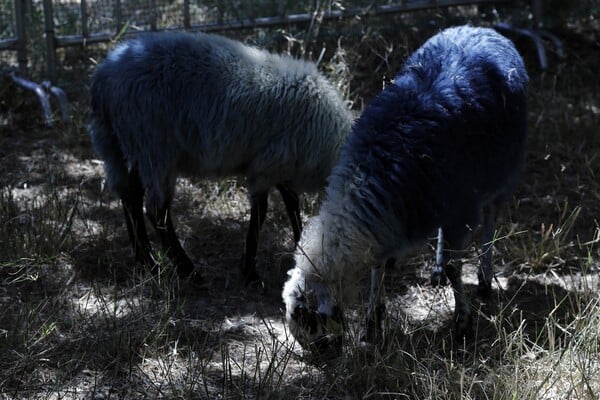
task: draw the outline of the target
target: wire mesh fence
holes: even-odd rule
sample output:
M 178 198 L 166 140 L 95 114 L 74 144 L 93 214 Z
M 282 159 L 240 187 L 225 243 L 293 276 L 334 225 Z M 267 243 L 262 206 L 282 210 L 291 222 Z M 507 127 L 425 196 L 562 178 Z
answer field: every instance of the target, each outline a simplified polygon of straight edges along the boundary
M 10 38 L 15 37 L 14 17 L 14 13 L 12 1 L 8 0 L 0 0 L 0 38 Z
M 57 80 L 59 66 L 61 72 L 77 70 L 77 57 L 84 53 L 79 48 L 92 44 L 113 41 L 128 35 L 164 30 L 215 31 L 280 27 L 287 42 L 301 43 L 300 57 L 311 52 L 310 44 L 318 37 L 339 37 L 339 28 L 345 24 L 330 24 L 328 28 L 321 27 L 322 22 L 330 20 L 349 20 L 374 21 L 369 17 L 432 9 L 436 15 L 446 15 L 451 7 L 477 14 L 482 10 L 495 10 L 501 7 L 515 10 L 523 6 L 531 16 L 528 30 L 496 18 L 494 27 L 498 30 L 525 37 L 532 41 L 537 51 L 540 65 L 544 70 L 548 63 L 544 43 L 551 43 L 559 56 L 564 57 L 561 41 L 548 31 L 541 29 L 541 0 L 305 0 L 301 1 L 289 0 L 0 0 L 0 79 L 7 76 L 15 84 L 33 92 L 42 105 L 46 122 L 51 125 L 53 118 L 50 100 L 59 105 L 61 118 L 67 121 L 69 106 L 64 91 L 51 83 Z M 416 19 L 411 17 L 406 21 L 406 14 L 393 20 L 407 28 L 414 28 Z M 27 77 L 32 75 L 45 78 L 40 84 Z M 68 54 L 79 54 L 72 63 L 68 61 Z M 295 32 L 293 37 L 289 36 L 290 31 Z M 85 64 L 89 66 L 89 57 Z
M 27 62 L 25 35 L 25 15 L 24 4 L 22 0 L 0 0 L 0 72 L 5 65 L 18 64 L 21 69 L 25 69 Z
M 489 5 L 528 4 L 514 0 L 423 0 L 306 0 L 302 1 L 288 0 L 0 0 L 2 11 L 0 15 L 0 51 L 0 64 L 18 63 L 22 68 L 41 61 L 45 64 L 45 76 L 53 81 L 57 77 L 56 49 L 109 41 L 122 36 L 144 32 L 168 30 L 209 31 L 276 26 L 283 26 L 289 24 L 308 24 L 307 33 L 311 24 L 328 20 L 350 18 L 465 5 Z M 531 0 L 539 5 L 540 0 Z

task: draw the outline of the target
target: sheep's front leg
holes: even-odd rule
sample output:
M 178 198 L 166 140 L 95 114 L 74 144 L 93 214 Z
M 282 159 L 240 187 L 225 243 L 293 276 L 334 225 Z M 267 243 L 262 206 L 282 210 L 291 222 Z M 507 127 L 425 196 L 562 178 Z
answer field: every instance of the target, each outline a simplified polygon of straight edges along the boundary
M 449 229 L 444 228 L 444 235 L 446 239 L 444 250 L 442 252 L 442 264 L 446 274 L 453 288 L 455 303 L 455 334 L 457 339 L 461 338 L 470 334 L 471 322 L 470 302 L 467 298 L 462 280 L 462 263 L 460 259 L 463 255 L 467 240 L 470 235 L 470 231 L 467 225 L 451 228 Z
M 260 230 L 265 220 L 268 206 L 268 192 L 262 192 L 251 195 L 251 217 L 245 246 L 245 250 L 242 262 L 242 273 L 247 283 L 261 280 L 256 271 L 256 257 Z
M 492 249 L 495 236 L 495 230 L 496 208 L 494 204 L 483 208 L 483 228 L 484 232 L 481 261 L 478 273 L 478 287 L 480 296 L 484 298 L 489 298 L 491 295 L 491 285 L 494 275 L 492 260 L 493 260 L 493 251 Z
M 437 244 L 436 249 L 436 259 L 435 264 L 433 270 L 431 274 L 431 285 L 434 287 L 441 286 L 445 286 L 447 283 L 447 278 L 446 274 L 444 270 L 443 258 L 444 238 L 443 231 L 441 227 L 438 230 Z
M 385 268 L 380 264 L 371 269 L 371 282 L 369 301 L 367 310 L 366 325 L 365 332 L 362 338 L 363 341 L 370 343 L 376 343 L 381 341 L 383 337 L 383 320 L 385 317 L 385 307 L 384 294 L 385 290 L 384 283 L 385 269 L 393 267 L 395 259 L 391 258 L 386 261 Z
M 288 187 L 282 184 L 275 185 L 276 186 L 281 195 L 286 208 L 287 213 L 291 224 L 295 243 L 297 244 L 300 239 L 302 224 L 300 213 L 299 202 L 299 197 L 297 193 L 292 190 Z
M 151 248 L 146 229 L 143 210 L 144 190 L 136 169 L 132 169 L 129 173 L 125 192 L 120 193 L 122 205 L 124 212 L 129 237 L 135 253 L 136 260 L 141 263 L 150 266 L 154 266 L 154 261 L 151 255 Z
M 164 252 L 174 261 L 178 275 L 183 278 L 192 274 L 194 270 L 194 266 L 182 247 L 176 234 L 172 220 L 169 201 L 163 207 L 147 207 L 147 214 L 160 239 Z

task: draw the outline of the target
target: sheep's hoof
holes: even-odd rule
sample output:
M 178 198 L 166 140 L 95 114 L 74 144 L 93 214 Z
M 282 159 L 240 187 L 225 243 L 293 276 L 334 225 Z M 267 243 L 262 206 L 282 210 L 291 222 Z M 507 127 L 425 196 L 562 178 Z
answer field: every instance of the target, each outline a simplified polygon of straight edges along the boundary
M 194 275 L 196 280 L 200 275 L 195 273 L 195 267 L 193 263 L 188 259 L 183 260 L 177 260 L 175 263 L 177 274 L 179 278 L 184 279 L 190 277 L 191 279 Z
M 459 342 L 472 337 L 472 327 L 471 314 L 458 313 L 455 314 L 454 335 L 455 339 Z
M 374 315 L 367 318 L 366 323 L 365 329 L 364 333 L 360 337 L 361 342 L 373 344 L 377 344 L 383 341 L 383 320 L 385 316 L 386 309 L 385 304 L 381 303 L 376 306 Z
M 311 351 L 311 355 L 314 362 L 320 361 L 321 363 L 325 363 L 333 361 L 337 359 L 341 356 L 343 349 L 343 340 L 342 335 L 329 335 L 319 338 L 317 341 L 313 342 L 309 348 Z
M 489 299 L 492 297 L 492 293 L 491 282 L 484 282 L 480 280 L 478 286 L 477 292 L 478 296 L 482 299 Z
M 446 286 L 448 283 L 447 277 L 443 270 L 441 268 L 439 269 L 434 269 L 434 270 L 431 274 L 431 283 L 432 287 Z
M 258 274 L 256 270 L 255 263 L 253 260 L 251 261 L 248 260 L 245 254 L 241 258 L 240 264 L 240 268 L 241 272 L 244 282 L 247 286 L 253 286 L 257 284 L 261 284 L 262 280 Z
M 193 272 L 187 276 L 187 282 L 193 286 L 199 287 L 200 286 L 204 283 L 204 279 L 202 275 L 199 272 L 195 271 Z
M 478 296 L 482 299 L 490 299 L 492 294 L 492 281 L 494 277 L 492 273 L 491 276 L 486 276 L 485 269 L 484 267 L 481 267 L 478 272 L 478 287 L 477 292 Z
M 260 285 L 262 282 L 261 278 L 257 273 L 255 270 L 248 271 L 243 269 L 242 273 L 246 286 L 251 286 Z

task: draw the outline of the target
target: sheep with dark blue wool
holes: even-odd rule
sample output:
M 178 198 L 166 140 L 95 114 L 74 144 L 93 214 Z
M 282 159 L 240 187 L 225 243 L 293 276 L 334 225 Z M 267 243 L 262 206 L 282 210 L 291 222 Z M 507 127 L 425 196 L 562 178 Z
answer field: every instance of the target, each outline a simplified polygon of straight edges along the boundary
M 463 337 L 470 327 L 470 308 L 462 285 L 460 259 L 469 239 L 472 228 L 477 227 L 483 214 L 486 236 L 493 236 L 495 208 L 509 198 L 519 181 L 524 161 L 526 134 L 526 89 L 528 78 L 522 59 L 511 42 L 491 29 L 465 26 L 447 29 L 432 37 L 407 60 L 399 74 L 364 111 L 344 144 L 339 161 L 328 180 L 327 196 L 318 215 L 312 218 L 303 233 L 295 258 L 295 268 L 290 271 L 282 295 L 286 308 L 286 320 L 293 335 L 305 347 L 330 347 L 341 342 L 344 306 L 356 299 L 357 283 L 371 269 L 371 291 L 367 313 L 366 340 L 376 340 L 381 336 L 382 300 L 382 278 L 385 267 L 426 241 L 439 227 L 441 233 L 438 265 L 452 283 L 455 300 L 455 334 Z M 486 288 L 491 280 L 491 269 L 482 268 L 481 285 Z
M 257 279 L 255 260 L 259 230 L 266 216 L 269 190 L 275 186 L 281 194 L 292 225 L 295 241 L 299 240 L 301 229 L 298 192 L 321 190 L 338 157 L 343 141 L 351 129 L 353 117 L 344 100 L 335 88 L 317 69 L 314 63 L 277 55 L 217 35 L 203 34 L 166 33 L 139 37 L 119 44 L 96 69 L 91 82 L 91 107 L 89 133 L 95 150 L 103 160 L 109 186 L 121 199 L 126 218 L 128 232 L 138 260 L 155 266 L 144 222 L 144 199 L 148 218 L 156 230 L 166 253 L 174 262 L 181 277 L 193 272 L 194 266 L 180 244 L 174 229 L 170 208 L 177 176 L 185 174 L 208 178 L 238 176 L 246 179 L 251 203 L 251 215 L 242 268 L 247 280 Z

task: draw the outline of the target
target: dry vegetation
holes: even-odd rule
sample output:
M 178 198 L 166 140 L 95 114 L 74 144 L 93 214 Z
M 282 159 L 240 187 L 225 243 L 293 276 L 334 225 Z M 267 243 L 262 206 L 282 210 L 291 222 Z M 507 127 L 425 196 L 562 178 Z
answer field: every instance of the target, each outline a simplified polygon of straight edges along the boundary
M 0 93 L 2 118 L 0 142 L 0 399 L 118 398 L 122 399 L 154 398 L 227 399 L 254 398 L 357 399 L 362 398 L 475 399 L 598 399 L 600 395 L 600 152 L 600 81 L 596 73 L 600 60 L 598 25 L 593 18 L 565 23 L 566 61 L 550 55 L 551 69 L 540 72 L 530 42 L 517 41 L 530 69 L 529 153 L 524 181 L 500 219 L 496 243 L 494 301 L 477 308 L 476 338 L 459 344 L 450 336 L 452 301 L 450 288 L 432 289 L 427 280 L 433 257 L 430 245 L 412 256 L 388 274 L 386 341 L 378 348 L 365 347 L 357 341 L 362 305 L 352 308 L 345 354 L 325 366 L 315 362 L 293 341 L 284 328 L 280 289 L 292 260 L 293 242 L 279 198 L 273 196 L 257 265 L 264 278 L 263 287 L 246 287 L 240 282 L 238 267 L 249 212 L 243 185 L 232 180 L 213 182 L 181 179 L 174 211 L 183 245 L 207 279 L 202 287 L 189 287 L 174 278 L 167 262 L 157 278 L 135 265 L 118 202 L 103 189 L 101 163 L 94 158 L 86 134 L 85 84 L 96 48 L 85 53 L 83 66 L 64 71 L 63 83 L 73 99 L 73 124 L 50 129 L 37 123 L 40 114 L 31 96 L 2 82 Z M 320 67 L 340 83 L 358 112 L 396 71 L 408 53 L 439 28 L 474 16 L 467 10 L 347 22 L 321 27 L 321 39 L 311 43 L 272 39 L 270 47 L 316 58 L 325 47 Z M 475 290 L 476 247 L 464 270 L 468 290 Z M 292 32 L 247 32 L 241 39 L 295 37 Z M 316 213 L 319 197 L 309 197 L 304 203 L 304 216 Z M 339 40 L 327 30 L 345 32 Z

